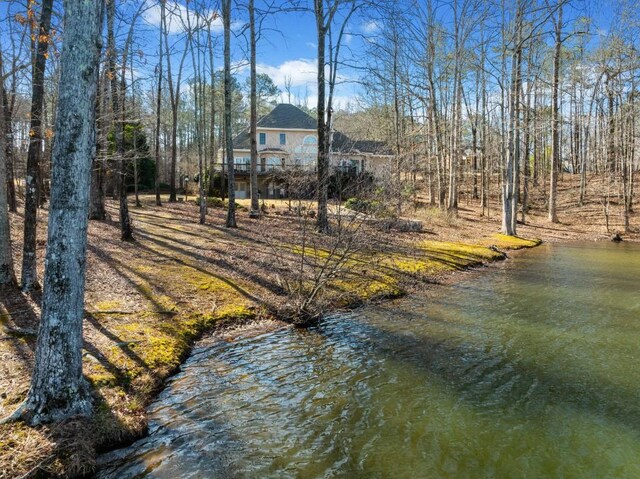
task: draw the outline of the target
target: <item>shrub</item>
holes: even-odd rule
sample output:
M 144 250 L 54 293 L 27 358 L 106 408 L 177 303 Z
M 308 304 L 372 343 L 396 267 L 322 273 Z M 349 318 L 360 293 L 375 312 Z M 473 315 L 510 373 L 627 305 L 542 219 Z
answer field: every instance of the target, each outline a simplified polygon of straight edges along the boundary
M 381 205 L 379 201 L 363 199 L 362 198 L 352 197 L 345 202 L 344 207 L 358 212 L 365 213 L 373 213 L 381 209 Z
M 223 201 L 220 197 L 207 197 L 207 207 L 218 208 L 227 208 L 227 201 Z M 236 202 L 235 205 L 237 210 L 245 210 L 246 208 L 240 204 Z M 200 198 L 198 195 L 194 200 L 195 205 L 200 205 Z

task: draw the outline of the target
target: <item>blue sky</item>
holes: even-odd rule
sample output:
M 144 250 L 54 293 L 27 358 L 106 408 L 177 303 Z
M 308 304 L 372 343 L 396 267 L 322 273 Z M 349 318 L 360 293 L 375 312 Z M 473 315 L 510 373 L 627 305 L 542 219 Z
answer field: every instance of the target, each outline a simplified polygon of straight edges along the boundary
M 315 105 L 316 91 L 315 83 L 316 67 L 316 29 L 314 16 L 309 10 L 274 14 L 268 17 L 263 24 L 264 29 L 258 47 L 258 70 L 271 76 L 278 86 L 283 90 L 286 79 L 290 77 L 294 96 L 305 98 L 310 106 Z M 157 0 L 147 0 L 148 9 L 135 27 L 137 47 L 143 54 L 138 57 L 137 72 L 140 78 L 153 75 L 157 59 L 157 40 L 159 21 L 159 8 Z M 617 0 L 600 1 L 596 0 L 574 0 L 565 10 L 565 19 L 587 14 L 593 17 L 594 25 L 593 32 L 605 35 L 615 20 L 612 4 Z M 363 9 L 360 15 L 352 18 L 347 31 L 351 34 L 346 39 L 347 49 L 343 52 L 348 56 L 362 54 L 364 41 L 361 36 L 366 36 L 370 42 L 380 30 L 380 24 L 367 16 L 370 12 Z M 341 73 L 346 81 L 337 88 L 337 103 L 342 106 L 356 97 L 359 91 L 357 84 L 358 73 L 344 68 Z M 236 73 L 243 79 L 247 74 L 245 53 L 246 41 L 237 37 L 232 40 L 234 62 L 238 66 Z M 222 66 L 222 26 L 219 19 L 214 21 L 214 30 L 217 40 L 216 68 Z M 246 9 L 236 6 L 233 20 L 235 33 L 239 35 L 246 22 Z M 21 2 L 10 3 L 0 0 L 0 11 L 6 16 L 10 4 L 14 14 L 24 8 Z M 172 40 L 180 47 L 183 32 L 176 21 L 170 26 Z M 121 0 L 120 7 L 132 11 L 141 0 Z M 166 0 L 170 10 L 179 5 L 184 13 L 186 0 Z M 190 4 L 201 4 L 213 9 L 218 2 L 211 0 L 190 0 Z M 123 43 L 129 26 L 122 22 L 119 27 L 119 41 Z M 0 23 L 0 35 L 6 34 L 8 25 Z M 447 8 L 442 8 L 443 20 L 447 20 Z M 256 0 L 257 9 L 264 5 L 264 0 Z M 190 67 L 186 66 L 186 79 L 190 76 Z M 174 72 L 178 61 L 177 54 L 174 59 Z M 396 2 L 408 5 L 408 0 Z M 597 42 L 598 35 L 594 35 L 593 42 Z M 7 46 L 3 38 L 3 48 Z M 245 2 L 232 2 L 238 5 Z
M 268 74 L 283 91 L 286 80 L 291 79 L 293 102 L 306 100 L 310 107 L 316 103 L 316 88 L 315 84 L 316 70 L 317 47 L 315 19 L 311 11 L 289 11 L 268 15 L 264 20 L 258 46 L 258 72 Z M 237 75 L 242 79 L 247 76 L 246 49 L 246 40 L 241 35 L 247 20 L 245 8 L 236 7 L 232 21 L 235 35 L 232 39 L 232 53 Z M 152 2 L 153 6 L 143 14 L 143 19 L 137 31 L 147 56 L 147 62 L 150 67 L 156 57 L 157 41 L 152 38 L 157 34 L 160 15 L 156 2 Z M 345 54 L 361 50 L 362 41 L 360 33 L 373 34 L 378 30 L 377 24 L 364 17 L 352 17 L 345 41 Z M 337 93 L 337 102 L 343 106 L 356 96 L 357 84 L 349 82 L 349 71 L 343 70 L 343 82 L 339 87 Z M 222 25 L 218 18 L 214 23 L 218 45 L 216 57 L 217 67 L 222 66 Z M 169 26 L 172 40 L 180 45 L 184 30 L 177 21 Z M 185 0 L 168 0 L 168 5 L 172 10 L 179 4 L 182 15 L 186 16 Z M 257 9 L 263 4 L 262 0 L 256 0 Z M 175 55 L 174 63 L 179 62 L 179 55 Z M 281 100 L 286 101 L 284 93 Z

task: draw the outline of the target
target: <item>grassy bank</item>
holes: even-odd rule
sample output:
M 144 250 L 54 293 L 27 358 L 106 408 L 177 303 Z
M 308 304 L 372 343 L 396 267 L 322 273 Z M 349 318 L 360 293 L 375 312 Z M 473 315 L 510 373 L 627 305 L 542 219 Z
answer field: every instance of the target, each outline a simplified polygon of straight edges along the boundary
M 197 224 L 195 207 L 189 204 L 172 204 L 157 209 L 149 198 L 141 209 L 131 209 L 137 240 L 131 244 L 119 242 L 117 224 L 110 222 L 90 225 L 85 327 L 84 374 L 95 390 L 96 415 L 92 420 L 74 420 L 63 424 L 33 428 L 18 424 L 0 426 L 0 477 L 51 475 L 78 476 L 92 472 L 98 452 L 131 441 L 146 432 L 145 408 L 162 387 L 164 380 L 176 371 L 187 356 L 194 341 L 204 333 L 223 326 L 273 317 L 288 300 L 286 292 L 279 284 L 278 271 L 272 266 L 275 247 L 294 262 L 300 251 L 290 247 L 291 238 L 296 235 L 294 219 L 272 213 L 259 222 L 243 219 L 239 230 L 228 230 L 222 226 L 223 212 L 213 209 L 207 225 Z M 448 240 L 444 237 L 428 240 L 433 234 L 404 234 L 375 232 L 384 248 L 360 251 L 350 258 L 342 274 L 327 284 L 324 298 L 337 309 L 383 298 L 400 296 L 418 286 L 439 280 L 443 275 L 504 258 L 503 250 L 535 246 L 539 242 L 482 233 L 474 238 Z M 38 299 L 15 292 L 2 292 L 0 304 L 0 415 L 4 416 L 14 409 L 26 395 L 32 365 L 39 311 Z M 20 231 L 20 217 L 14 216 L 13 232 Z M 113 217 L 118 217 L 113 203 L 109 208 Z M 19 264 L 19 251 L 17 237 L 14 245 Z M 272 231 L 267 242 L 264 231 Z

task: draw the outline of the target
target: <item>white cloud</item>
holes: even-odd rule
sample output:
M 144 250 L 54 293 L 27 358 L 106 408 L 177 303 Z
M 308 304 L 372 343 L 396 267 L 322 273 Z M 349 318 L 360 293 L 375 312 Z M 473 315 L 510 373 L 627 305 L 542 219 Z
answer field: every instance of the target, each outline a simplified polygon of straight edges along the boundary
M 206 10 L 201 12 L 197 12 L 174 0 L 170 0 L 166 2 L 167 27 L 169 34 L 175 34 L 185 32 L 189 23 L 194 28 L 204 26 L 211 22 L 212 31 L 219 33 L 223 30 L 222 18 L 213 10 Z M 143 19 L 149 24 L 160 28 L 161 22 L 161 9 L 160 5 L 154 5 L 142 13 Z
M 285 91 L 285 84 L 290 81 L 292 94 L 291 101 L 296 104 L 300 102 L 306 103 L 310 107 L 315 107 L 317 103 L 317 59 L 312 59 L 298 58 L 300 59 L 288 60 L 277 66 L 264 64 L 258 64 L 256 68 L 258 73 L 264 73 L 270 76 L 274 82 L 281 90 L 281 101 L 288 101 L 288 95 Z M 336 88 L 336 94 L 334 98 L 334 109 L 341 109 L 353 104 L 356 96 L 343 94 L 353 89 L 343 83 L 347 81 L 347 78 L 339 75 L 338 81 L 340 82 Z
M 363 23 L 361 29 L 363 33 L 368 34 L 373 34 L 378 33 L 381 29 L 381 25 L 376 20 L 372 20 Z
M 289 60 L 277 66 L 273 66 L 264 64 L 258 64 L 256 68 L 258 73 L 264 73 L 270 76 L 276 85 L 282 89 L 287 81 L 291 80 L 291 86 L 295 87 L 315 85 L 317 73 L 317 61 L 313 59 L 298 59 L 294 60 Z
M 333 107 L 334 111 L 341 110 L 351 110 L 359 108 L 360 98 L 356 95 L 334 95 L 333 100 Z M 309 96 L 306 100 L 307 105 L 306 106 L 310 108 L 317 108 L 317 95 L 314 94 Z M 302 97 L 301 100 L 305 100 Z

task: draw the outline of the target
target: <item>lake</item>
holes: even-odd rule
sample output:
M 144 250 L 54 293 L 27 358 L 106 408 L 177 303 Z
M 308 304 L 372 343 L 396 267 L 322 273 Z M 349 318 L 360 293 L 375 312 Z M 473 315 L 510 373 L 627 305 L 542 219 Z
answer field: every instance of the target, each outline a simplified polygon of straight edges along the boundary
M 307 331 L 290 328 L 216 341 L 197 349 L 150 408 L 150 435 L 129 447 L 103 456 L 100 478 L 189 478 L 193 477 L 260 478 L 639 478 L 640 470 L 640 245 L 597 243 L 540 246 L 503 263 L 465 276 L 456 286 L 435 286 L 426 293 L 327 317 L 318 326 Z

